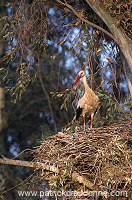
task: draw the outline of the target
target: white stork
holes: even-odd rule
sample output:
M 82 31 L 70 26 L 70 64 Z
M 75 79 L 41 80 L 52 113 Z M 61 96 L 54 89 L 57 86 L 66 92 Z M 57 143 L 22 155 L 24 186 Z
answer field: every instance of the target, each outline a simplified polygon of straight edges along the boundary
M 78 120 L 80 116 L 82 116 L 84 120 L 84 129 L 86 132 L 86 122 L 87 116 L 90 120 L 90 128 L 92 128 L 92 122 L 95 112 L 96 112 L 99 105 L 99 100 L 98 96 L 96 96 L 93 90 L 89 87 L 87 83 L 86 76 L 85 72 L 82 69 L 78 74 L 76 79 L 73 85 L 73 86 L 77 84 L 77 83 L 80 79 L 81 78 L 82 78 L 85 90 L 85 92 L 81 99 L 78 102 L 76 113 L 76 120 Z

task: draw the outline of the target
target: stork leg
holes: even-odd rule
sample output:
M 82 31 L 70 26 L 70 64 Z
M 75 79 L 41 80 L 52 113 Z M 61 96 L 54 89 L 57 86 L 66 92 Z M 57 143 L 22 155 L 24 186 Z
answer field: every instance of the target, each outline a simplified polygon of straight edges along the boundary
M 90 128 L 92 128 L 92 116 L 90 119 Z
M 86 132 L 86 116 L 84 115 L 83 119 L 84 117 L 84 132 Z
M 94 114 L 92 113 L 90 117 L 90 128 L 92 128 L 92 123 Z

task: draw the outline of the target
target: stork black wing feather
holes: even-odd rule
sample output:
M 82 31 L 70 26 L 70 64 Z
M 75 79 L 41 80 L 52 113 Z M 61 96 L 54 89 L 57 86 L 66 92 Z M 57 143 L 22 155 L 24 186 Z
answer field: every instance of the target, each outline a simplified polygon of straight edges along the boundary
M 79 106 L 76 111 L 76 120 L 78 120 L 82 112 L 82 108 Z
M 94 113 L 94 117 L 97 112 L 98 108 L 97 108 Z

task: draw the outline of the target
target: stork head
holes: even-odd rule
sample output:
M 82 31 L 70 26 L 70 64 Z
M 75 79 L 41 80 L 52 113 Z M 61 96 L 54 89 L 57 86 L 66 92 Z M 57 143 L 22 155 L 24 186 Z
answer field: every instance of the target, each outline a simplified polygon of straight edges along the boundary
M 80 79 L 80 78 L 84 77 L 85 73 L 82 69 L 78 74 L 73 84 L 73 86 L 77 84 L 77 83 Z

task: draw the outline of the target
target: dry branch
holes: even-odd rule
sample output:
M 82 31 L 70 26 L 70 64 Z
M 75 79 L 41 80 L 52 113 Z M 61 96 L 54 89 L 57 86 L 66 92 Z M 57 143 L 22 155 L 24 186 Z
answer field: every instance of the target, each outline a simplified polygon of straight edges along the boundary
M 13 165 L 20 166 L 24 166 L 34 168 L 46 170 L 51 171 L 57 173 L 59 173 L 59 169 L 53 165 L 48 164 L 44 163 L 36 162 L 28 161 L 16 160 L 5 158 L 1 158 L 0 161 L 0 163 L 4 164 Z
M 13 165 L 19 166 L 23 166 L 39 169 L 45 170 L 59 174 L 58 173 L 60 172 L 58 167 L 54 167 L 56 166 L 50 164 L 37 162 L 28 161 L 16 160 L 10 159 L 3 157 L 5 158 L 0 159 L 0 163 L 4 164 Z M 87 180 L 82 176 L 78 175 L 80 174 L 76 172 L 73 172 L 71 175 L 72 179 L 75 179 L 80 183 L 91 189 L 92 189 L 94 184 Z

